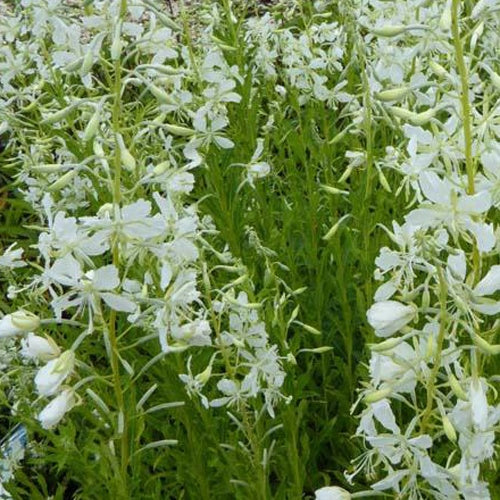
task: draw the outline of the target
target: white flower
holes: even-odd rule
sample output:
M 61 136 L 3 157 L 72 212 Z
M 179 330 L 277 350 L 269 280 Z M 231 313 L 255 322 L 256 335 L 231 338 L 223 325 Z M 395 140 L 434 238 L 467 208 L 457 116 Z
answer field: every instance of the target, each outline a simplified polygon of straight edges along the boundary
M 46 337 L 46 338 L 34 335 L 33 333 L 29 333 L 27 338 L 22 340 L 22 348 L 21 352 L 22 356 L 28 359 L 38 359 L 43 361 L 47 361 L 60 355 L 60 349 L 51 337 Z
M 26 263 L 20 260 L 23 253 L 23 249 L 19 248 L 15 249 L 16 242 L 6 249 L 4 253 L 0 257 L 0 268 L 12 269 L 26 266 Z
M 37 417 L 44 429 L 50 429 L 57 425 L 68 411 L 74 407 L 76 403 L 76 399 L 74 391 L 72 388 L 66 388 L 56 397 L 41 411 Z
M 247 180 L 250 185 L 254 188 L 254 181 L 261 178 L 265 177 L 270 173 L 271 169 L 270 165 L 264 161 L 258 161 L 262 155 L 264 147 L 263 144 L 264 142 L 262 138 L 257 139 L 257 144 L 256 149 L 248 165 L 246 166 L 247 170 Z
M 82 309 L 88 306 L 91 314 L 99 311 L 99 297 L 109 306 L 116 311 L 127 312 L 132 312 L 136 311 L 136 306 L 131 300 L 110 291 L 118 287 L 120 283 L 117 268 L 113 265 L 109 265 L 83 273 L 80 263 L 69 254 L 57 260 L 47 274 L 54 281 L 66 287 L 71 287 L 71 291 L 60 297 L 55 298 L 52 302 L 54 310 L 58 316 L 69 307 L 77 306 Z
M 40 324 L 40 319 L 35 315 L 26 311 L 21 310 L 4 316 L 0 321 L 0 338 L 13 336 L 35 330 Z
M 434 227 L 444 223 L 453 233 L 459 230 L 467 231 L 473 234 L 477 242 L 478 248 L 481 252 L 491 251 L 495 244 L 496 240 L 493 230 L 493 225 L 477 221 L 477 217 L 488 212 L 492 205 L 491 194 L 485 190 L 473 195 L 464 194 L 462 190 L 446 178 L 442 179 L 434 172 L 422 172 L 419 181 L 422 192 L 431 203 L 426 203 L 411 212 L 405 218 L 411 224 L 423 227 Z
M 315 500 L 351 500 L 351 494 L 346 490 L 342 488 L 334 486 L 328 486 L 319 489 L 315 491 Z
M 35 383 L 38 393 L 43 396 L 49 396 L 55 394 L 65 379 L 67 378 L 74 368 L 75 356 L 73 351 L 69 350 L 63 353 L 57 358 L 50 361 L 38 371 L 35 377 Z
M 390 300 L 374 303 L 367 313 L 367 319 L 369 323 L 375 330 L 376 335 L 382 337 L 387 337 L 397 332 L 411 321 L 415 316 L 417 311 L 415 307 L 411 305 L 405 305 L 397 301 Z

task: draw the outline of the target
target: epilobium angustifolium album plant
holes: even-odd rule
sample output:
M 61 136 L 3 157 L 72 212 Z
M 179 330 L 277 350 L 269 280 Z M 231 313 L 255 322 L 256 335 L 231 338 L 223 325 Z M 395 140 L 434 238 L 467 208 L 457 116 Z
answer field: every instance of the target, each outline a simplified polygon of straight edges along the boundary
M 0 493 L 7 498 L 257 498 L 337 500 L 362 497 L 464 499 L 498 498 L 496 430 L 500 424 L 498 397 L 498 332 L 500 273 L 498 228 L 500 148 L 498 141 L 500 10 L 499 1 L 351 0 L 345 2 L 288 0 L 216 1 L 105 0 L 99 1 L 24 0 L 0 3 L 0 285 L 1 432 Z

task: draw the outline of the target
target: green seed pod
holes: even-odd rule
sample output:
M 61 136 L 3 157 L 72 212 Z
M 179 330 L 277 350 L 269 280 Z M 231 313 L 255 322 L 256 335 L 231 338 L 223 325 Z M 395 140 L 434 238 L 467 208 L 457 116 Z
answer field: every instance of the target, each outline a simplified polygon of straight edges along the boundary
M 382 37 L 394 37 L 399 35 L 405 32 L 408 28 L 403 25 L 387 25 L 380 28 L 374 28 L 370 30 L 374 35 Z
M 52 192 L 60 190 L 66 186 L 72 181 L 75 176 L 78 170 L 74 169 L 67 172 L 63 175 L 51 185 L 46 189 L 50 192 Z
M 195 130 L 186 127 L 169 124 L 165 124 L 164 127 L 168 132 L 174 135 L 185 137 L 187 137 L 191 136 L 195 134 Z
M 398 101 L 405 97 L 410 91 L 410 89 L 406 87 L 397 88 L 385 90 L 375 93 L 375 97 L 379 100 L 383 102 Z

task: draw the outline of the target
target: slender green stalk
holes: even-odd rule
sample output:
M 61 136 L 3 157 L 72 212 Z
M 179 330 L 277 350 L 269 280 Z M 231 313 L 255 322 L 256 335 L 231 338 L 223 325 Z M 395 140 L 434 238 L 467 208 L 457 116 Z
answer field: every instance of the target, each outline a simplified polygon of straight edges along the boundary
M 118 347 L 116 327 L 117 315 L 116 310 L 111 310 L 109 318 L 108 332 L 111 349 L 111 366 L 113 374 L 114 388 L 119 415 L 119 419 L 122 419 L 121 439 L 120 448 L 122 481 L 124 492 L 124 497 L 128 497 L 127 488 L 127 471 L 129 460 L 128 419 L 121 382 L 118 354 Z M 114 98 L 112 112 L 112 123 L 115 136 L 114 168 L 113 189 L 113 204 L 116 208 L 121 203 L 121 173 L 122 165 L 120 149 L 118 138 L 120 127 L 121 103 L 121 93 L 122 71 L 120 57 L 114 63 Z M 119 241 L 115 240 L 113 248 L 113 263 L 118 269 L 120 260 L 119 255 Z M 125 15 L 127 7 L 127 0 L 122 0 L 120 10 L 120 18 Z
M 472 153 L 472 135 L 471 112 L 471 108 L 469 100 L 469 90 L 468 73 L 464 57 L 459 25 L 459 14 L 460 0 L 452 0 L 452 30 L 456 62 L 461 84 L 460 100 L 461 102 L 463 127 L 464 133 L 466 169 L 468 186 L 468 193 L 472 195 L 475 191 L 474 182 L 475 172 L 474 159 Z
M 441 268 L 438 268 L 440 289 L 440 317 L 439 330 L 437 342 L 436 351 L 433 362 L 433 368 L 429 377 L 427 387 L 427 397 L 426 406 L 422 418 L 421 428 L 423 433 L 425 432 L 432 412 L 434 400 L 436 379 L 441 365 L 441 356 L 443 348 L 443 344 L 446 331 L 447 323 L 446 319 L 447 317 L 446 303 L 447 299 L 447 288 L 445 279 Z

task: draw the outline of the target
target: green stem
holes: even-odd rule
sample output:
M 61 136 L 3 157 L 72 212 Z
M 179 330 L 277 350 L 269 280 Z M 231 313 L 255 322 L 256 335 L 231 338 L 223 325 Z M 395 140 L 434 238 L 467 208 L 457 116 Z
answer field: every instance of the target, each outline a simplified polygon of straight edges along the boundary
M 441 362 L 441 356 L 443 348 L 444 338 L 446 331 L 446 319 L 447 313 L 446 309 L 447 291 L 446 282 L 441 268 L 438 267 L 440 291 L 440 321 L 436 352 L 433 363 L 433 368 L 429 377 L 427 387 L 427 398 L 426 407 L 423 414 L 421 426 L 422 433 L 424 433 L 428 424 L 432 412 L 435 393 L 435 385 Z
M 460 98 L 462 111 L 462 116 L 465 145 L 465 149 L 466 169 L 468 185 L 467 192 L 471 195 L 475 193 L 474 180 L 475 174 L 474 159 L 472 153 L 472 136 L 471 113 L 471 108 L 469 100 L 469 93 L 468 72 L 465 62 L 459 26 L 459 12 L 460 0 L 452 0 L 452 30 L 456 62 L 461 84 Z
M 128 416 L 125 407 L 124 395 L 121 383 L 116 326 L 117 314 L 115 310 L 111 310 L 109 318 L 108 332 L 111 349 L 111 365 L 113 376 L 114 391 L 119 414 L 119 418 L 123 419 L 123 427 L 121 430 L 121 441 L 120 448 L 122 481 L 124 493 L 124 497 L 128 498 L 127 487 L 127 470 L 129 461 L 128 420 Z M 114 62 L 114 99 L 112 111 L 112 125 L 115 136 L 114 168 L 113 189 L 113 203 L 114 207 L 118 207 L 121 201 L 121 173 L 122 169 L 120 147 L 118 140 L 118 136 L 120 128 L 121 102 L 122 71 L 120 58 Z M 119 268 L 119 242 L 117 238 L 113 245 L 112 253 L 114 266 Z M 123 18 L 126 13 L 127 7 L 127 0 L 122 0 L 120 8 L 120 17 Z

